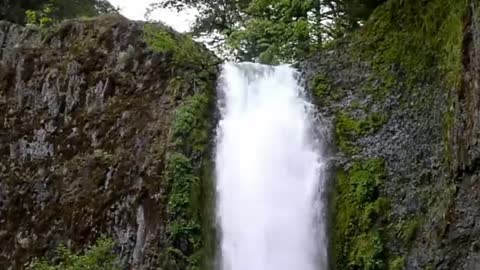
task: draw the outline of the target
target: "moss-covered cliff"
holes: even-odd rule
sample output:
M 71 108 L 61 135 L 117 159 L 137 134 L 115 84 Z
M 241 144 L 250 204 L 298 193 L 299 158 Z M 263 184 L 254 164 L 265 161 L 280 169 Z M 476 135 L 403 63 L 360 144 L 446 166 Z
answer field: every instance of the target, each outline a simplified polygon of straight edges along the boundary
M 202 214 L 211 202 L 210 147 L 209 134 L 213 127 L 214 91 L 218 61 L 203 47 L 165 27 L 132 22 L 118 16 L 107 16 L 99 18 L 67 21 L 49 29 L 25 28 L 0 21 L 0 244 L 0 269 L 22 269 L 33 257 L 44 256 L 51 257 L 56 247 L 61 243 L 79 251 L 101 236 L 111 237 L 115 242 L 123 265 L 136 269 L 200 269 L 205 257 L 211 255 L 211 222 Z
M 218 61 L 203 47 L 163 26 L 131 22 L 117 15 L 98 18 L 66 21 L 49 29 L 22 27 L 0 21 L 0 269 L 22 269 L 35 257 L 53 258 L 56 247 L 61 244 L 80 251 L 103 236 L 113 239 L 122 264 L 130 269 L 212 269 L 214 246 L 211 140 L 214 123 L 214 91 Z M 322 115 L 331 123 L 333 163 L 331 173 L 331 245 L 332 269 L 344 270 L 457 269 L 480 270 L 480 84 L 480 3 L 476 0 L 390 0 L 376 10 L 366 25 L 357 32 L 334 42 L 315 56 L 299 65 Z
M 480 269 L 480 252 L 478 240 L 480 229 L 479 193 L 480 189 L 478 160 L 479 78 L 480 22 L 478 1 L 460 0 L 456 1 L 442 0 L 417 1 L 413 0 L 391 0 L 376 10 L 367 24 L 358 32 L 332 44 L 329 48 L 302 64 L 306 80 L 323 115 L 332 120 L 331 133 L 336 143 L 336 163 L 332 171 L 332 246 L 331 250 L 332 266 L 336 269 L 424 269 Z

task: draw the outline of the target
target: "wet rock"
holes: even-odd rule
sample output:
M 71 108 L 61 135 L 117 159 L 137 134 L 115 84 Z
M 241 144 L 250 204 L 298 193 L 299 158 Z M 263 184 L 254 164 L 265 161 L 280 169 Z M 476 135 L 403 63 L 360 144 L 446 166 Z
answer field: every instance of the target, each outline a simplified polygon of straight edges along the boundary
M 480 270 L 478 241 L 480 230 L 479 198 L 480 190 L 479 136 L 480 78 L 480 21 L 473 4 L 468 7 L 464 25 L 462 84 L 453 89 L 444 83 L 438 74 L 413 85 L 404 80 L 405 74 L 393 72 L 396 82 L 382 89 L 383 79 L 374 68 L 375 63 L 370 59 L 360 59 L 355 51 L 357 45 L 347 39 L 337 43 L 334 49 L 322 52 L 301 64 L 302 76 L 311 92 L 315 91 L 315 81 L 319 74 L 328 82 L 330 92 L 324 96 L 314 98 L 323 117 L 329 122 L 330 136 L 334 146 L 331 150 L 334 162 L 333 169 L 332 186 L 335 186 L 335 172 L 348 170 L 354 161 L 360 162 L 374 158 L 380 158 L 385 161 L 387 175 L 380 192 L 390 203 L 388 219 L 378 226 L 388 240 L 384 243 L 388 261 L 398 257 L 406 259 L 405 269 Z M 386 121 L 375 130 L 362 133 L 348 141 L 357 147 L 347 154 L 342 150 L 335 132 L 339 113 L 346 113 L 354 119 L 364 119 L 375 112 L 386 115 Z M 422 220 L 412 237 L 406 244 L 395 231 L 403 222 L 414 219 Z M 382 97 L 374 96 L 381 91 L 387 91 L 387 95 Z M 333 243 L 340 246 L 344 243 Z
M 126 269 L 157 269 L 161 263 L 160 255 L 168 244 L 166 209 L 166 184 L 163 177 L 165 152 L 169 147 L 169 131 L 175 109 L 188 97 L 194 93 L 194 81 L 213 85 L 216 77 L 215 65 L 207 71 L 204 66 L 182 65 L 174 62 L 174 58 L 153 51 L 145 44 L 143 23 L 129 21 L 119 16 L 107 16 L 93 19 L 67 21 L 46 30 L 0 22 L 0 130 L 0 243 L 0 269 L 23 269 L 32 258 L 40 256 L 51 257 L 60 242 L 79 251 L 103 235 L 113 238 L 119 245 L 118 249 Z M 182 81 L 182 88 L 170 87 L 170 80 Z M 197 77 L 200 72 L 208 76 Z

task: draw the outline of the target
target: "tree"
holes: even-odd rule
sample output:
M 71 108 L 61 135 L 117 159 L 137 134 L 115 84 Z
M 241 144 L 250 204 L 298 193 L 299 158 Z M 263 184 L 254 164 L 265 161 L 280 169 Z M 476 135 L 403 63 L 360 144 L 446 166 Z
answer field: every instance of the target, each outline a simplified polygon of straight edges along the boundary
M 35 22 L 39 24 L 41 19 L 48 19 L 52 21 L 58 21 L 64 19 L 73 18 L 83 16 L 89 17 L 98 15 L 104 13 L 114 13 L 119 12 L 106 0 L 1 0 L 0 5 L 0 20 L 5 20 L 16 23 L 23 24 L 27 23 L 27 20 L 31 20 L 35 19 Z
M 360 22 L 366 21 L 375 8 L 382 4 L 388 0 L 327 0 L 329 6 L 334 6 L 337 12 L 340 16 L 342 20 L 342 26 L 348 29 L 354 29 L 358 27 Z
M 0 20 L 4 20 L 16 23 L 25 23 L 26 18 L 24 13 L 28 10 L 38 10 L 42 9 L 44 5 L 49 1 L 47 0 L 2 0 L 0 3 Z
M 178 10 L 183 10 L 189 8 L 195 8 L 199 13 L 194 26 L 193 32 L 199 35 L 206 33 L 218 32 L 227 33 L 231 31 L 233 25 L 241 23 L 245 17 L 245 11 L 248 7 L 251 1 L 252 0 L 174 0 L 160 0 L 159 2 L 151 5 L 151 11 L 156 9 L 171 8 Z
M 252 0 L 246 10 L 248 18 L 243 25 L 235 25 L 231 35 L 227 37 L 227 42 L 234 48 L 238 59 L 252 61 L 258 61 L 267 63 L 290 62 L 304 57 L 310 53 L 313 49 L 321 44 L 322 40 L 321 34 L 316 31 L 315 27 L 321 27 L 322 22 L 317 20 L 317 18 L 323 18 L 322 14 L 315 14 L 321 11 L 320 1 L 305 0 L 289 0 L 285 1 L 267 0 Z
M 49 2 L 54 6 L 56 10 L 53 17 L 57 20 L 79 17 L 81 16 L 90 17 L 96 16 L 100 14 L 107 13 L 114 13 L 118 11 L 106 0 L 50 0 Z
M 283 62 L 290 62 L 304 58 L 324 44 L 324 40 L 335 38 L 341 33 L 357 28 L 362 22 L 366 20 L 375 8 L 387 0 L 164 0 L 152 6 L 152 8 L 174 8 L 180 10 L 188 8 L 194 8 L 198 10 L 199 14 L 193 28 L 193 34 L 197 37 L 210 36 L 212 45 L 216 45 L 226 42 L 236 58 L 243 61 L 258 61 L 270 63 Z

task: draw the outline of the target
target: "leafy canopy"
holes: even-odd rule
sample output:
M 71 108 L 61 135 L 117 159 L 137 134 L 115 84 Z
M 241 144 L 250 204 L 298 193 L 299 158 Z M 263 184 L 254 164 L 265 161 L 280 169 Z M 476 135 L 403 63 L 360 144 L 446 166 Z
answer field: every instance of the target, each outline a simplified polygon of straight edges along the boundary
M 320 47 L 328 40 L 339 36 L 346 32 L 359 27 L 369 16 L 374 9 L 387 0 L 161 0 L 152 6 L 152 9 L 163 8 L 173 8 L 179 10 L 191 8 L 198 10 L 199 14 L 193 27 L 193 34 L 197 37 L 208 36 L 212 47 L 217 48 L 225 44 L 237 60 L 248 61 L 258 61 L 267 63 L 292 62 L 306 57 Z
M 20 24 L 29 23 L 44 25 L 56 21 L 83 16 L 88 17 L 94 16 L 105 13 L 115 13 L 119 11 L 112 6 L 108 0 L 5 0 L 0 2 L 0 20 L 5 20 Z

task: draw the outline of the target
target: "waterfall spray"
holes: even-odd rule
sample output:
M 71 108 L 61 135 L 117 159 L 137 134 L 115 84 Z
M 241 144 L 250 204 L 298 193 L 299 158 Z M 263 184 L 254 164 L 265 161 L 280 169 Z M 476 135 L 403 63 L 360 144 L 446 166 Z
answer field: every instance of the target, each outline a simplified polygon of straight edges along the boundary
M 219 250 L 219 262 L 220 270 L 327 270 L 327 258 L 325 230 L 325 221 L 321 214 L 325 212 L 324 203 L 320 195 L 325 182 L 321 144 L 315 135 L 315 124 L 312 106 L 304 97 L 303 89 L 299 86 L 296 71 L 287 65 L 274 67 L 250 63 L 224 65 L 219 90 L 219 106 L 221 117 L 217 131 L 216 164 L 217 218 L 219 226 L 221 242 Z

